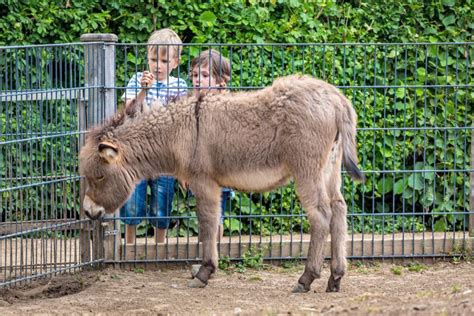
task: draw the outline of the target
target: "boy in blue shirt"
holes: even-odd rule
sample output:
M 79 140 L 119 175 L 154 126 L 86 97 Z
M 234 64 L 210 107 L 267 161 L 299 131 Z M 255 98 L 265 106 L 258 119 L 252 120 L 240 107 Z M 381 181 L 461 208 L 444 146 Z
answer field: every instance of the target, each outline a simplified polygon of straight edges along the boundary
M 211 48 L 200 53 L 200 55 L 193 59 L 191 65 L 191 74 L 190 74 L 195 94 L 198 95 L 201 93 L 222 93 L 228 90 L 225 89 L 231 77 L 231 68 L 230 61 L 219 52 Z M 230 205 L 230 201 L 234 194 L 232 190 L 228 188 L 223 188 L 221 195 L 221 210 L 222 214 L 221 219 L 221 223 L 219 229 L 219 235 L 222 239 L 224 227 L 223 226 L 223 216 L 228 205 Z

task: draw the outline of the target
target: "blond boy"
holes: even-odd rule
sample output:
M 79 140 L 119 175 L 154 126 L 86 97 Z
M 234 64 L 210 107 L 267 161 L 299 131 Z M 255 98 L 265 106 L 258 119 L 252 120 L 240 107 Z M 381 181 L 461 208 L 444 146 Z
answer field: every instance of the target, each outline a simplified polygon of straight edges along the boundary
M 149 38 L 147 45 L 147 52 L 148 70 L 134 75 L 129 81 L 125 92 L 122 97 L 127 108 L 136 107 L 132 112 L 142 112 L 159 100 L 164 107 L 169 101 L 177 97 L 187 94 L 187 83 L 182 79 L 171 76 L 171 72 L 179 65 L 181 46 L 182 42 L 177 34 L 170 29 L 166 28 L 155 31 Z M 166 232 L 170 222 L 169 217 L 171 213 L 174 194 L 175 178 L 164 176 L 151 180 L 142 180 L 136 187 L 132 195 L 120 211 L 120 215 L 125 224 L 125 243 L 135 243 L 136 227 L 142 220 L 138 217 L 150 216 L 149 221 L 155 228 L 155 237 L 157 244 L 165 241 Z M 146 206 L 147 186 L 151 186 L 151 196 L 149 208 Z

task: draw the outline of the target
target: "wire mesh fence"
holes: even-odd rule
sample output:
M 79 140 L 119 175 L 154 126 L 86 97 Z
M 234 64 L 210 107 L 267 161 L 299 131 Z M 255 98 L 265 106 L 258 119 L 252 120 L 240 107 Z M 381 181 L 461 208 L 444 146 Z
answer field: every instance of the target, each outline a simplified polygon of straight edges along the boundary
M 349 258 L 403 258 L 461 256 L 472 251 L 473 240 L 468 233 L 474 229 L 472 181 L 473 167 L 472 152 L 474 83 L 473 43 L 308 44 L 184 44 L 179 46 L 180 61 L 169 76 L 185 79 L 189 93 L 193 93 L 193 59 L 212 48 L 230 61 L 230 78 L 224 90 L 236 91 L 254 89 L 270 85 L 275 78 L 291 74 L 308 74 L 325 80 L 339 87 L 352 102 L 358 114 L 358 142 L 361 167 L 367 178 L 366 184 L 355 184 L 345 175 L 342 190 L 347 201 L 349 230 L 348 253 Z M 197 261 L 201 253 L 195 201 L 192 193 L 175 184 L 170 223 L 163 242 L 156 242 L 159 232 L 151 223 L 152 216 L 139 217 L 140 224 L 127 227 L 119 212 L 101 222 L 91 223 L 82 216 L 80 208 L 80 180 L 77 170 L 77 154 L 87 128 L 99 123 L 124 104 L 123 96 L 128 82 L 136 73 L 149 70 L 147 45 L 116 43 L 113 37 L 101 42 L 93 38 L 87 43 L 60 45 L 5 47 L 0 49 L 0 138 L 1 195 L 0 258 L 2 273 L 1 285 L 101 262 L 128 264 Z M 309 225 L 291 184 L 272 192 L 258 193 L 235 192 L 224 195 L 219 251 L 221 256 L 239 260 L 255 251 L 261 251 L 265 259 L 303 259 L 309 243 Z M 136 236 L 128 245 L 126 227 Z
M 170 75 L 187 79 L 192 71 L 192 60 L 203 52 L 213 49 L 231 61 L 231 74 L 227 89 L 232 90 L 256 89 L 269 85 L 276 77 L 297 73 L 310 74 L 335 84 L 351 99 L 359 116 L 358 141 L 362 167 L 368 179 L 365 185 L 355 185 L 346 178 L 343 190 L 349 205 L 349 228 L 352 236 L 350 257 L 405 257 L 446 256 L 452 249 L 446 243 L 449 231 L 449 242 L 460 247 L 471 246 L 465 238 L 469 227 L 469 191 L 470 154 L 472 129 L 472 45 L 468 43 L 434 43 L 414 44 L 339 44 L 183 45 L 181 51 L 181 63 Z M 222 240 L 228 249 L 236 249 L 239 259 L 245 251 L 241 246 L 254 241 L 265 244 L 270 248 L 266 254 L 273 258 L 284 258 L 301 256 L 308 238 L 309 227 L 301 207 L 295 198 L 294 189 L 291 185 L 274 192 L 259 194 L 238 193 L 230 202 L 231 207 L 223 215 L 224 236 Z M 147 45 L 118 44 L 117 48 L 117 87 L 119 96 L 123 95 L 124 87 L 134 73 L 147 70 Z M 188 240 L 178 240 L 198 234 L 194 210 L 195 204 L 193 199 L 186 198 L 186 192 L 178 191 L 174 212 L 180 219 L 180 227 L 169 233 L 173 249 L 181 243 L 185 250 Z M 123 250 L 120 261 L 134 262 L 163 259 L 153 247 L 133 244 Z M 144 223 L 138 227 L 138 234 L 144 237 L 143 243 L 154 243 L 145 238 L 154 232 Z M 289 238 L 288 248 L 271 252 L 273 242 L 281 246 L 285 238 Z M 173 254 L 189 261 L 188 252 L 182 255 L 178 249 Z M 235 257 L 236 253 L 226 249 L 225 254 Z M 436 247 L 438 239 L 442 241 L 440 249 Z M 192 89 L 189 79 L 187 88 Z

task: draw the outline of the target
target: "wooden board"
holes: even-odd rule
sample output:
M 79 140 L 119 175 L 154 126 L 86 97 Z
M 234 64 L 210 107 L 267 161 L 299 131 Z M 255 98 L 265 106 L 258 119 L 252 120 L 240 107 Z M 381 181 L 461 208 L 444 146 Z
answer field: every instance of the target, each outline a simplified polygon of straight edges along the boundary
M 376 258 L 388 258 L 426 256 L 448 256 L 461 251 L 472 251 L 474 244 L 474 238 L 468 236 L 467 232 L 449 233 L 411 233 L 388 235 L 352 235 L 346 242 L 347 256 L 355 258 L 367 257 Z M 309 235 L 286 236 L 272 236 L 274 237 L 246 236 L 224 237 L 218 246 L 220 257 L 241 258 L 250 246 L 263 249 L 265 258 L 293 258 L 306 257 L 309 244 Z M 202 244 L 197 242 L 197 237 L 190 238 L 177 238 L 169 239 L 163 244 L 155 244 L 152 238 L 147 239 L 139 238 L 136 244 L 128 245 L 121 245 L 119 261 L 136 261 L 189 260 L 195 260 L 201 258 L 202 250 Z M 325 256 L 330 258 L 330 240 L 326 240 Z

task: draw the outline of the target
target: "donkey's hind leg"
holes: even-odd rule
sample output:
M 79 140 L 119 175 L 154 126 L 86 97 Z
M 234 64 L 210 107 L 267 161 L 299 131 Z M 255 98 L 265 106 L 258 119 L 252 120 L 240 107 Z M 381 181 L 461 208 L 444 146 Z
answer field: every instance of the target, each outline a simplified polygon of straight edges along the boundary
M 318 173 L 315 178 L 301 178 L 295 177 L 297 192 L 303 207 L 305 208 L 310 224 L 311 238 L 309 247 L 308 256 L 304 271 L 293 290 L 293 292 L 309 292 L 311 284 L 315 279 L 320 278 L 324 257 L 324 246 L 330 230 L 331 214 L 331 210 L 329 200 L 323 180 Z
M 347 207 L 342 195 L 339 192 L 340 199 L 333 200 L 331 203 L 332 213 L 332 217 L 330 225 L 331 241 L 331 273 L 327 287 L 326 292 L 340 292 L 340 282 L 346 271 L 347 266 L 346 255 L 347 225 L 346 219 Z
M 332 216 L 330 224 L 331 244 L 331 275 L 328 281 L 327 292 L 339 292 L 340 288 L 340 282 L 346 271 L 347 264 L 346 257 L 347 223 L 346 217 L 347 213 L 347 206 L 341 191 L 341 173 L 342 149 L 339 143 L 336 142 L 333 146 L 330 157 L 324 169 L 325 178 L 325 182 L 328 194 L 331 201 Z

